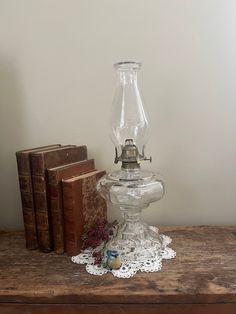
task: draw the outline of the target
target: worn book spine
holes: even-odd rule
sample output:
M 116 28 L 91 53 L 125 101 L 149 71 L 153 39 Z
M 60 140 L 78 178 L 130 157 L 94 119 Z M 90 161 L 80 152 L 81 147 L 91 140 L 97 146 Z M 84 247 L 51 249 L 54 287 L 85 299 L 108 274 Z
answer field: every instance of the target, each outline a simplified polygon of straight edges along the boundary
M 64 165 L 68 163 L 77 161 L 82 160 L 87 158 L 87 147 L 85 146 L 76 147 L 75 145 L 69 145 L 60 148 L 53 151 L 47 151 L 40 153 L 35 153 L 31 154 L 32 180 L 33 178 L 33 191 L 35 203 L 36 218 L 39 249 L 44 252 L 49 252 L 53 250 L 53 242 L 52 227 L 50 207 L 49 194 L 49 190 L 47 182 L 47 174 L 46 169 L 50 167 Z
M 47 192 L 47 187 L 46 180 L 45 176 L 33 175 L 33 187 L 35 204 L 36 214 L 37 231 L 38 237 L 38 242 L 40 250 L 44 252 L 50 252 L 53 248 L 53 244 L 52 240 L 50 216 L 48 207 Z
M 32 183 L 30 170 L 29 157 L 25 154 L 16 153 L 17 162 L 18 166 L 18 173 L 20 189 L 23 217 L 25 232 L 26 248 L 31 249 L 37 249 L 38 246 L 37 235 L 34 204 L 32 187 Z
M 37 233 L 36 224 L 35 211 L 33 193 L 32 180 L 31 173 L 30 158 L 29 156 L 30 152 L 40 151 L 41 150 L 55 147 L 55 148 L 60 146 L 60 144 L 54 144 L 56 145 L 45 146 L 27 150 L 24 150 L 16 152 L 16 156 L 18 172 L 19 183 L 20 189 L 22 210 L 23 214 L 24 227 L 25 231 L 26 247 L 28 249 L 37 249 L 38 247 Z
M 71 177 L 80 175 L 94 170 L 95 168 L 94 160 L 90 159 L 76 163 L 68 164 L 70 165 L 63 166 L 58 169 L 48 169 L 49 196 L 50 200 L 50 207 L 52 220 L 53 238 L 54 246 L 54 250 L 57 254 L 61 254 L 65 252 L 64 233 L 64 219 L 62 199 L 61 178 L 66 179 Z
M 101 178 L 105 173 L 105 171 L 99 171 L 95 173 L 83 178 L 79 178 L 74 180 L 70 179 L 66 180 L 62 180 L 63 196 L 64 213 L 65 225 L 65 245 L 67 254 L 71 256 L 76 255 L 79 253 L 82 247 L 82 236 L 85 230 L 85 225 L 90 225 L 94 223 L 99 219 L 107 219 L 107 207 L 106 202 L 98 193 L 96 189 L 96 184 L 99 178 Z

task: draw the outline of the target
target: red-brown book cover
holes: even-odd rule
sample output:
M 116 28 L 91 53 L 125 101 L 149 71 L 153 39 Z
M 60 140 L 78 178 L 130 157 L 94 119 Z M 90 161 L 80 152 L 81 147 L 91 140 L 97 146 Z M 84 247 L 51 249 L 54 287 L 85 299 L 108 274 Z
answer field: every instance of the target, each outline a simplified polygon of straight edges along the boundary
M 86 160 L 73 163 L 63 166 L 51 168 L 47 170 L 48 174 L 49 193 L 50 203 L 50 207 L 52 220 L 53 238 L 54 246 L 54 250 L 57 254 L 61 254 L 65 252 L 64 235 L 64 217 L 63 213 L 62 192 L 61 180 L 66 179 L 84 174 L 95 170 L 95 166 L 94 159 L 89 159 L 91 160 Z
M 30 157 L 30 153 L 44 150 L 56 148 L 62 145 L 59 144 L 51 145 L 29 149 L 16 152 L 16 156 L 18 172 L 19 183 L 21 196 L 21 201 L 23 217 L 25 233 L 26 245 L 26 249 L 37 249 L 38 245 L 37 236 L 36 222 L 35 215 L 35 211 L 33 195 L 32 180 L 31 174 Z
M 51 220 L 50 207 L 48 196 L 47 176 L 46 169 L 78 161 L 87 159 L 87 146 L 81 146 L 77 147 L 74 145 L 67 145 L 57 149 L 40 152 L 30 153 L 33 184 L 33 189 L 35 204 L 36 220 L 38 240 L 39 249 L 44 252 L 49 252 L 53 249 L 52 232 Z
M 65 180 L 62 180 L 63 197 L 65 228 L 65 244 L 67 255 L 75 255 L 80 252 L 82 245 L 82 235 L 85 231 L 84 226 L 94 224 L 99 219 L 107 219 L 107 207 L 106 202 L 98 193 L 96 189 L 96 183 L 106 172 L 97 170 L 80 176 Z

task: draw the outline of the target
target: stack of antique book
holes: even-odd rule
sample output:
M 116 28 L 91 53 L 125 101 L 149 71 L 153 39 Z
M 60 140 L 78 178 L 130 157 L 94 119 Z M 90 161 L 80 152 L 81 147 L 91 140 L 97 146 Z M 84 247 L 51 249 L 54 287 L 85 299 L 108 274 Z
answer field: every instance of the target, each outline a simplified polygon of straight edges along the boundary
M 105 171 L 96 170 L 94 159 L 87 159 L 87 146 L 65 145 L 56 144 L 53 145 L 30 149 L 16 152 L 21 197 L 25 231 L 26 245 L 28 249 L 38 249 L 44 252 L 49 252 L 53 250 L 60 255 L 65 252 L 69 255 L 75 255 L 80 252 L 82 244 L 82 236 L 85 227 L 94 223 L 99 219 L 106 219 L 107 212 L 106 203 L 96 191 L 96 181 L 105 174 Z

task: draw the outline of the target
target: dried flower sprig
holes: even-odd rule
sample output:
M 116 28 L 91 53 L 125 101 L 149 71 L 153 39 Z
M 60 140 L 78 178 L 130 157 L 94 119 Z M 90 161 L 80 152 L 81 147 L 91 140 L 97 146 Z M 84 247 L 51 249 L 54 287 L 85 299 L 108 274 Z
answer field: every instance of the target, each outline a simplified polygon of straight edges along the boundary
M 100 265 L 101 265 L 104 257 L 104 251 L 106 243 L 115 235 L 118 223 L 116 220 L 109 224 L 106 220 L 102 219 L 101 220 L 97 220 L 93 225 L 86 225 L 85 228 L 85 232 L 82 237 L 83 242 L 82 249 L 84 250 L 88 248 L 90 248 L 94 249 L 93 256 L 95 259 L 95 264 Z

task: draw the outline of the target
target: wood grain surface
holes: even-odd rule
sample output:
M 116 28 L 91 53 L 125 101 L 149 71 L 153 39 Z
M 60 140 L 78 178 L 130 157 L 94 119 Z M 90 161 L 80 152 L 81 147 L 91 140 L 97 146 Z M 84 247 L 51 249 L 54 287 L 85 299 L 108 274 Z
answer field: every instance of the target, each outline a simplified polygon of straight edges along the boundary
M 165 304 L 97 304 L 0 304 L 0 313 L 3 314 L 141 314 L 145 313 L 150 314 L 236 314 L 236 308 L 235 304 Z
M 115 309 L 110 313 L 119 313 L 119 303 L 129 306 L 140 303 L 136 313 L 145 305 L 151 304 L 153 309 L 162 304 L 177 304 L 185 303 L 185 307 L 192 304 L 199 306 L 212 306 L 213 303 L 228 303 L 228 313 L 236 313 L 236 226 L 220 227 L 198 226 L 200 227 L 160 227 L 161 232 L 171 236 L 173 240 L 171 247 L 178 253 L 175 259 L 163 261 L 163 267 L 161 271 L 156 273 L 139 273 L 131 279 L 118 279 L 109 274 L 101 276 L 94 276 L 87 274 L 83 265 L 73 264 L 68 256 L 51 253 L 42 253 L 38 251 L 30 251 L 25 249 L 24 237 L 23 232 L 0 232 L 0 293 L 1 313 L 9 313 L 6 303 L 14 303 L 21 307 L 21 303 L 37 304 L 72 304 L 83 307 L 87 303 L 91 305 L 100 303 L 100 307 L 105 303 L 110 303 L 110 307 Z M 221 313 L 219 305 L 217 313 Z M 208 313 L 210 313 L 210 307 L 208 307 Z M 85 313 L 81 310 L 77 313 Z M 233 307 L 235 312 L 230 311 Z

